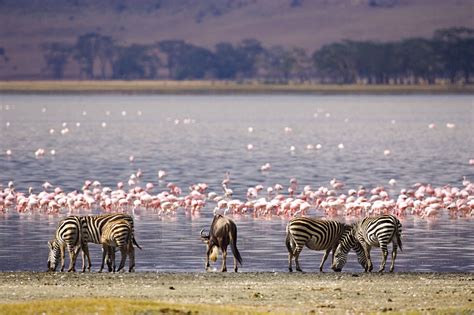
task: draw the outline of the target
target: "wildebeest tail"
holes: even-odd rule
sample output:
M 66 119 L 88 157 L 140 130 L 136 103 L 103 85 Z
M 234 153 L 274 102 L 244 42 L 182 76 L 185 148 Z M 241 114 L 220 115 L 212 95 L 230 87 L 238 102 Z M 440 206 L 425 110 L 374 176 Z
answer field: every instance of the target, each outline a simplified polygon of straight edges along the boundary
M 242 258 L 237 248 L 237 233 L 234 234 L 236 235 L 231 235 L 234 233 L 230 232 L 229 231 L 231 242 L 231 247 L 234 257 L 236 258 L 240 265 L 242 265 Z

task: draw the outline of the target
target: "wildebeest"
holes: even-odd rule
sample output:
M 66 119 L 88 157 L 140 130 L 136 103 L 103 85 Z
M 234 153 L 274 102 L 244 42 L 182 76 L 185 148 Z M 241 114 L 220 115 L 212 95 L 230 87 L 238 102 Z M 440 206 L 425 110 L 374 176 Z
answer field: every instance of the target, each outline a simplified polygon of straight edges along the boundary
M 237 272 L 238 268 L 237 263 L 242 264 L 242 259 L 236 245 L 237 241 L 237 226 L 232 220 L 221 215 L 218 214 L 214 216 L 208 235 L 201 229 L 201 239 L 207 246 L 206 260 L 205 265 L 207 271 L 210 268 L 209 259 L 215 262 L 217 259 L 219 248 L 222 253 L 222 263 L 221 272 L 226 272 L 227 270 L 226 266 L 227 248 L 229 244 L 230 244 L 234 258 L 234 271 Z

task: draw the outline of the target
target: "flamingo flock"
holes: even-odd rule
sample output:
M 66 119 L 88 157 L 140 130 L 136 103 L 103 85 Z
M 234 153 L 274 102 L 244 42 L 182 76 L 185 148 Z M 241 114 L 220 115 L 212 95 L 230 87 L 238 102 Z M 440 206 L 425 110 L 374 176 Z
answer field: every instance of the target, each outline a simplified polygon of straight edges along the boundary
M 440 187 L 418 183 L 409 188 L 404 188 L 394 195 L 393 188 L 387 189 L 381 185 L 371 188 L 362 187 L 346 189 L 342 181 L 332 179 L 328 185 L 313 189 L 310 185 L 300 186 L 297 179 L 290 178 L 287 188 L 280 184 L 265 187 L 260 184 L 247 188 L 245 198 L 239 199 L 234 197 L 229 174 L 221 181 L 222 190 L 209 192 L 209 185 L 205 183 L 197 183 L 189 186 L 185 194 L 182 188 L 171 182 L 166 183 L 165 188 L 158 192 L 154 183 L 141 183 L 142 170 L 130 175 L 128 182 L 118 182 L 115 187 L 104 186 L 97 180 L 86 180 L 80 189 L 68 192 L 46 181 L 37 193 L 31 186 L 26 193 L 18 191 L 12 180 L 6 186 L 0 185 L 0 212 L 6 212 L 54 214 L 97 210 L 104 213 L 119 212 L 153 211 L 163 215 L 176 215 L 180 210 L 194 215 L 206 210 L 228 215 L 248 215 L 256 217 L 290 217 L 317 214 L 329 217 L 347 216 L 352 217 L 360 217 L 383 214 L 392 214 L 402 217 L 411 215 L 423 218 L 436 217 L 444 212 L 453 217 L 474 217 L 474 184 L 465 178 L 458 186 L 447 185 Z M 160 170 L 157 174 L 161 181 L 166 177 L 166 171 Z M 396 185 L 393 181 L 389 185 Z

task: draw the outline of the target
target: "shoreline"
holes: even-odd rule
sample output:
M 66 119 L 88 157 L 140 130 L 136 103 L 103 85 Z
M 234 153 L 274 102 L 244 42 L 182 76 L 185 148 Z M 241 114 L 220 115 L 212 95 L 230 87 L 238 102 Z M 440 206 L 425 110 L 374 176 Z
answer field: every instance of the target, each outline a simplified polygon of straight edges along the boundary
M 184 273 L 164 272 L 104 273 L 0 272 L 0 313 L 16 313 L 61 312 L 113 314 L 118 312 L 126 314 L 138 312 L 145 313 L 218 313 L 244 313 L 248 314 L 269 313 L 358 313 L 403 312 L 424 313 L 428 312 L 443 313 L 470 313 L 474 308 L 474 273 L 468 273 L 332 273 L 246 272 L 241 273 L 195 272 Z
M 474 84 L 466 85 L 375 85 L 353 84 L 346 85 L 330 84 L 268 84 L 253 82 L 244 83 L 217 81 L 114 81 L 110 80 L 100 81 L 91 81 L 65 80 L 63 81 L 0 81 L 0 94 L 123 94 L 151 94 L 192 95 L 197 94 L 210 95 L 215 94 L 219 95 L 232 94 L 242 95 L 249 94 L 303 94 L 340 95 L 361 94 L 376 95 L 405 94 L 474 94 Z

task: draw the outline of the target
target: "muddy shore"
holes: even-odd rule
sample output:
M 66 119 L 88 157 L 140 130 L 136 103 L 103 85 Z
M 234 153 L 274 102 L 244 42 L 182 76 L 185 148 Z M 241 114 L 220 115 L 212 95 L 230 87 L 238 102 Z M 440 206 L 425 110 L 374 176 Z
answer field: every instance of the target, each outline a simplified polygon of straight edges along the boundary
M 0 276 L 0 313 L 5 313 L 11 306 L 58 299 L 107 298 L 115 298 L 134 301 L 151 301 L 176 305 L 181 310 L 202 313 L 195 309 L 196 304 L 209 307 L 204 313 L 217 313 L 231 311 L 284 313 L 333 312 L 339 313 L 382 312 L 390 311 L 401 312 L 454 312 L 469 313 L 474 310 L 474 273 L 369 273 L 274 273 L 270 272 L 260 273 L 158 273 L 148 272 L 126 273 L 55 273 L 33 272 L 2 272 Z

